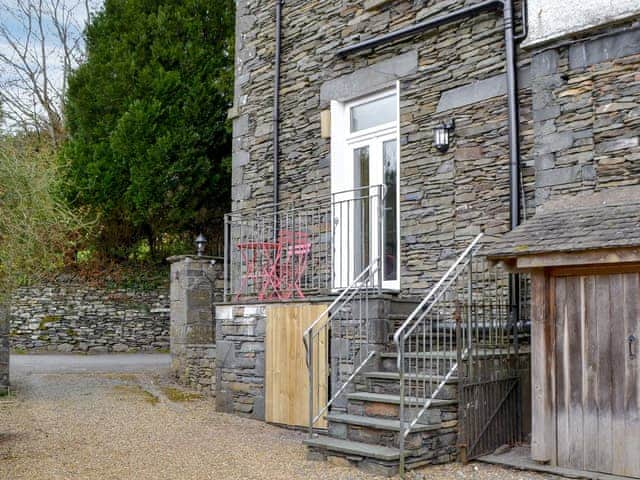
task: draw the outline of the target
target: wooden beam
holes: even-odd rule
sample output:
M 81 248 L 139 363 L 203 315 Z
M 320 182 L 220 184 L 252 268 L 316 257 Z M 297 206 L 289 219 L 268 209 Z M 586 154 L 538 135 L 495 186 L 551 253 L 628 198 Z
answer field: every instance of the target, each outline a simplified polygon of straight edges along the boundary
M 614 264 L 640 262 L 640 248 L 626 248 L 622 249 L 604 249 L 581 252 L 549 253 L 543 254 L 521 256 L 517 258 L 516 266 L 518 270 L 528 270 L 540 268 L 553 267 L 585 265 Z
M 532 412 L 532 434 L 531 455 L 533 460 L 540 462 L 554 462 L 556 455 L 555 392 L 555 357 L 554 353 L 555 337 L 555 318 L 552 292 L 554 279 L 543 270 L 539 270 L 532 273 L 531 283 L 532 332 L 531 338 Z

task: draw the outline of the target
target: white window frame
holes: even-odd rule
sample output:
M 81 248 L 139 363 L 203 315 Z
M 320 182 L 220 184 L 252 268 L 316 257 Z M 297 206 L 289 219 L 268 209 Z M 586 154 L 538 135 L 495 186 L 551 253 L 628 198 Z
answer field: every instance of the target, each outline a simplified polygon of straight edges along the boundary
M 383 289 L 393 291 L 399 291 L 401 282 L 400 271 L 401 258 L 400 237 L 400 182 L 401 168 L 400 145 L 400 113 L 399 102 L 400 94 L 399 81 L 394 86 L 373 94 L 345 102 L 335 100 L 331 101 L 331 160 L 330 164 L 331 176 L 331 193 L 349 191 L 354 188 L 354 183 L 352 149 L 361 144 L 377 139 L 383 142 L 394 138 L 396 142 L 397 175 L 396 180 L 396 276 L 395 280 L 383 280 Z M 397 120 L 351 133 L 351 108 L 394 94 L 396 98 L 396 119 Z M 343 279 L 337 281 L 336 288 L 345 287 L 348 280 Z M 334 245 L 336 258 L 341 254 L 338 250 L 343 247 Z M 334 276 L 337 278 L 341 277 L 340 273 L 334 267 Z

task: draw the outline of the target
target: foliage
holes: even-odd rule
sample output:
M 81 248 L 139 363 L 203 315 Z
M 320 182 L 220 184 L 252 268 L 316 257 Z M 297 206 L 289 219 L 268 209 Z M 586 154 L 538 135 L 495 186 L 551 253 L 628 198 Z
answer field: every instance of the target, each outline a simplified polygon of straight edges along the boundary
M 101 227 L 96 248 L 114 258 L 129 258 L 142 239 L 146 240 L 153 256 L 158 256 L 159 244 L 169 242 L 172 238 L 207 230 L 228 208 L 231 137 L 226 114 L 232 100 L 234 0 L 107 0 L 103 10 L 94 17 L 86 32 L 87 60 L 70 77 L 65 111 L 69 138 L 63 150 L 68 184 L 65 193 L 73 205 L 86 206 L 98 217 Z
M 53 149 L 50 145 L 28 136 L 0 138 L 0 232 L 0 296 L 8 294 L 16 285 L 29 279 L 36 278 L 61 267 L 87 233 L 88 227 L 79 216 L 68 209 L 56 194 L 58 187 L 58 178 L 56 157 Z

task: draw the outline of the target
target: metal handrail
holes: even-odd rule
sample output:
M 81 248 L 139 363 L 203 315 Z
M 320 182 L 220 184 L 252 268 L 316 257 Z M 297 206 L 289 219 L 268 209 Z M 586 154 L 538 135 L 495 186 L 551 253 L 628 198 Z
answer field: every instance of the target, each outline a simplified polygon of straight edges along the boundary
M 456 260 L 439 281 L 432 288 L 424 299 L 420 303 L 403 323 L 396 331 L 393 338 L 395 344 L 399 347 L 399 340 L 400 336 L 420 311 L 433 296 L 464 259 L 466 258 L 483 236 L 483 233 L 479 233 L 465 250 Z
M 430 313 L 457 279 L 471 261 L 483 234 L 479 233 L 434 286 L 430 290 L 425 297 L 395 332 L 393 338 L 397 353 L 397 363 L 399 378 L 399 412 L 400 430 L 399 434 L 400 464 L 399 468 L 401 477 L 404 477 L 405 457 L 405 439 L 448 382 L 457 371 L 460 361 L 468 355 L 468 347 L 462 351 L 457 347 L 459 353 L 455 361 L 441 380 L 437 384 L 429 382 L 431 389 L 423 404 L 409 422 L 405 422 L 405 359 L 406 339 L 410 337 L 419 325 L 427 326 L 425 320 Z M 453 347 L 451 338 L 448 346 L 443 338 L 443 347 Z M 436 361 L 436 378 L 439 373 L 440 364 Z M 416 387 L 418 387 L 418 372 L 416 363 Z M 436 351 L 441 347 L 437 339 Z M 426 390 L 426 380 L 422 386 Z M 423 339 L 424 348 L 427 340 Z M 469 293 L 472 287 L 469 283 Z M 439 320 L 439 311 L 436 312 Z M 429 364 L 431 369 L 434 364 Z M 432 340 L 429 345 L 432 347 Z M 450 335 L 454 332 L 450 331 Z
M 313 337 L 319 334 L 314 335 L 313 332 L 316 327 L 324 328 L 330 321 L 330 317 L 333 311 L 334 315 L 338 312 L 353 299 L 358 292 L 365 288 L 368 289 L 373 285 L 372 280 L 372 276 L 377 273 L 374 268 L 381 268 L 381 257 L 379 256 L 364 269 L 336 298 L 316 319 L 303 333 L 303 343 L 305 348 L 306 360 L 309 376 L 309 435 L 313 436 L 313 426 L 322 416 L 359 373 L 362 369 L 375 354 L 373 351 L 369 352 L 363 361 L 357 366 L 346 380 L 336 391 L 323 407 L 315 415 L 313 410 L 315 391 L 314 387 L 313 356 Z M 377 285 L 377 290 L 380 291 L 382 285 Z
M 338 295 L 334 300 L 317 318 L 303 333 L 303 341 L 306 351 L 308 352 L 307 338 L 309 334 L 322 319 L 326 315 L 340 303 L 341 303 L 343 298 L 360 282 L 364 276 L 369 273 L 374 265 L 374 262 L 368 266 L 353 280 L 351 284 Z
M 299 199 L 293 200 L 285 200 L 275 204 L 271 203 L 239 209 L 224 214 L 225 217 L 232 217 L 249 213 L 254 212 L 258 215 L 258 211 L 269 210 L 269 213 L 259 213 L 262 214 L 268 214 L 286 207 L 296 205 L 297 207 L 301 203 Z M 386 186 L 382 184 L 375 185 L 371 185 L 338 191 L 318 196 L 313 199 L 314 203 L 323 203 L 323 201 L 331 201 L 334 196 L 356 192 L 368 191 L 374 188 L 378 188 L 383 187 L 386 191 Z M 287 211 L 303 210 L 303 209 L 308 208 L 306 204 L 295 208 L 287 209 Z

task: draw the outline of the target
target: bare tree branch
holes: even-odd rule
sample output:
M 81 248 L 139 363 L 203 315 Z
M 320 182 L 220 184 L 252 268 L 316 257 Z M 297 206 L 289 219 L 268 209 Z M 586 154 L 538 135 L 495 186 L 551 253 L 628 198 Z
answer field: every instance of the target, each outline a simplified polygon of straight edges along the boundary
M 83 32 L 91 18 L 91 12 L 96 10 L 99 0 L 12 0 L 0 3 L 0 106 L 3 114 L 1 118 L 7 128 L 46 131 L 54 145 L 58 145 L 64 137 L 64 120 L 63 103 L 68 85 L 68 76 L 84 58 L 84 43 Z

